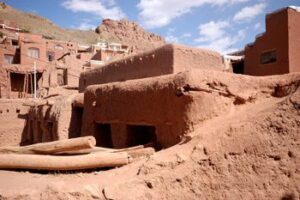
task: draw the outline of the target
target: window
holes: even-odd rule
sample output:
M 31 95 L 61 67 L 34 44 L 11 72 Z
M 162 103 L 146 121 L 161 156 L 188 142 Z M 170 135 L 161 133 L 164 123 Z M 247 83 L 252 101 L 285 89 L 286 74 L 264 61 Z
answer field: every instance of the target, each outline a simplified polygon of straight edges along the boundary
M 272 51 L 264 52 L 261 54 L 260 60 L 260 63 L 263 64 L 275 63 L 277 60 L 277 54 L 275 50 Z
M 14 46 L 18 46 L 18 41 L 16 40 L 12 40 L 12 45 Z
M 32 58 L 38 59 L 39 57 L 39 49 L 37 48 L 31 47 L 33 48 L 29 48 L 28 51 L 28 56 Z
M 55 58 L 55 54 L 56 53 L 52 52 L 47 51 L 46 55 L 48 59 L 48 61 L 53 61 Z
M 4 57 L 4 63 L 7 64 L 13 64 L 13 60 L 14 56 L 13 55 L 5 54 Z

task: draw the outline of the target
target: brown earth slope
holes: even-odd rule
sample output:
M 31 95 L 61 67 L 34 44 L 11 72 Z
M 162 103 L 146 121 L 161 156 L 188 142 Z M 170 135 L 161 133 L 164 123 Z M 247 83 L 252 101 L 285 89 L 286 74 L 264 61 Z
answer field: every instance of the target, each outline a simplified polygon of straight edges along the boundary
M 69 30 L 64 29 L 58 26 L 49 20 L 36 15 L 31 13 L 26 13 L 15 9 L 8 5 L 4 3 L 0 3 L 0 20 L 8 20 L 14 22 L 21 28 L 32 33 L 37 34 L 43 35 L 54 39 L 84 43 L 92 43 L 96 42 L 99 36 L 93 31 Z
M 267 77 L 254 77 L 237 75 L 226 73 L 203 71 L 201 76 L 199 77 L 201 84 L 197 85 L 197 90 L 185 92 L 196 92 L 200 95 L 219 95 L 220 99 L 224 99 L 224 105 L 220 101 L 218 107 L 228 109 L 226 113 L 206 120 L 199 123 L 191 134 L 186 136 L 182 143 L 161 151 L 148 158 L 117 169 L 87 173 L 55 174 L 43 174 L 24 172 L 0 171 L 0 199 L 113 199 L 212 199 L 254 199 L 297 200 L 300 196 L 300 74 L 295 74 Z M 210 106 L 215 102 L 201 102 L 201 106 Z M 157 81 L 158 84 L 166 80 L 169 76 L 165 76 Z

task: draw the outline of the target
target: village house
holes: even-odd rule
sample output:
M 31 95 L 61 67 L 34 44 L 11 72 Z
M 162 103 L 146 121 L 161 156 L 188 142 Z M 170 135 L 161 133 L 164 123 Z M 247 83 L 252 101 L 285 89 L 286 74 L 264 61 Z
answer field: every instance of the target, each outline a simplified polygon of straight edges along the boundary
M 100 66 L 109 61 L 115 56 L 126 53 L 127 47 L 117 43 L 110 43 L 106 42 L 102 44 L 97 44 L 90 46 L 79 45 L 78 43 L 72 42 L 46 39 L 40 35 L 25 33 L 20 29 L 15 26 L 15 24 L 8 21 L 0 21 L 0 31 L 2 38 L 0 44 L 0 79 L 0 97 L 11 98 L 18 98 L 33 97 L 33 93 L 41 89 L 66 85 L 74 87 L 78 87 L 79 74 L 84 70 L 90 69 L 96 66 Z
M 102 84 L 112 82 L 123 81 L 133 79 L 138 79 L 175 73 L 194 68 L 200 68 L 227 71 L 224 67 L 221 55 L 218 53 L 213 51 L 194 48 L 181 46 L 179 45 L 168 44 L 158 48 L 134 55 L 128 56 L 109 63 L 104 66 L 92 69 L 81 74 L 79 82 L 79 91 L 82 93 L 87 86 L 95 84 Z
M 284 8 L 271 13 L 266 16 L 266 31 L 263 33 L 258 35 L 253 43 L 247 45 L 242 53 L 244 54 L 243 59 L 241 59 L 237 62 L 233 61 L 233 71 L 237 73 L 258 76 L 282 74 L 296 72 L 300 72 L 300 65 L 299 67 L 300 58 L 299 54 L 300 50 L 300 10 L 298 7 L 290 6 L 291 7 Z
M 230 110 L 230 106 L 241 104 L 252 98 L 246 90 L 247 81 L 255 81 L 249 77 L 234 76 L 228 66 L 228 60 L 232 61 L 233 72 L 237 72 L 256 75 L 269 72 L 259 69 L 265 65 L 256 67 L 255 65 L 248 66 L 249 52 L 258 45 L 260 36 L 254 44 L 249 46 L 243 51 L 237 52 L 232 55 L 223 57 L 218 53 L 213 51 L 171 44 L 165 45 L 142 53 L 123 56 L 116 60 L 110 61 L 108 54 L 102 57 L 102 50 L 126 55 L 129 49 L 118 44 L 113 44 L 110 48 L 109 43 L 99 43 L 93 46 L 85 46 L 68 43 L 52 45 L 51 50 L 58 46 L 71 48 L 67 52 L 71 56 L 64 56 L 55 60 L 57 66 L 61 60 L 74 66 L 85 57 L 91 60 L 108 60 L 108 62 L 93 66 L 88 70 L 81 72 L 79 80 L 79 94 L 65 94 L 57 97 L 43 99 L 37 104 L 30 106 L 26 120 L 26 126 L 22 133 L 22 141 L 27 144 L 90 135 L 95 136 L 98 146 L 120 148 L 142 144 L 151 143 L 157 148 L 165 148 L 180 142 L 187 132 L 191 132 L 197 124 L 204 120 L 212 118 Z M 264 37 L 268 38 L 273 19 L 298 16 L 299 12 L 292 8 L 287 8 L 271 14 L 267 18 L 267 30 Z M 284 69 L 295 69 L 292 64 L 299 58 L 288 57 L 288 66 L 281 62 L 281 54 L 276 54 L 276 63 L 266 63 L 266 67 L 271 65 L 278 70 L 277 63 Z M 291 18 L 288 22 L 290 27 L 287 31 L 295 44 L 289 44 L 289 52 L 294 52 L 297 48 L 298 38 L 293 37 L 290 31 L 296 31 L 295 19 Z M 225 84 L 209 79 L 209 74 L 215 74 L 221 81 L 223 72 L 230 72 L 225 74 L 230 77 L 230 81 Z M 43 59 L 48 60 L 62 54 L 49 54 L 45 53 Z M 266 49 L 283 49 L 275 43 L 270 43 Z M 37 40 L 31 48 L 39 48 L 38 38 L 32 37 Z M 257 53 L 254 60 L 260 60 L 263 54 Z M 77 48 L 77 54 L 72 54 L 72 48 Z M 261 50 L 254 50 L 258 52 L 264 52 L 262 46 L 267 43 L 262 43 Z M 287 73 L 293 71 L 277 71 L 277 73 Z M 234 90 L 227 90 L 230 84 Z M 235 96 L 237 91 L 243 95 Z M 28 65 L 33 60 L 27 59 Z M 286 42 L 294 43 L 287 39 Z M 37 55 L 33 50 L 32 55 Z M 212 106 L 210 102 L 216 102 Z

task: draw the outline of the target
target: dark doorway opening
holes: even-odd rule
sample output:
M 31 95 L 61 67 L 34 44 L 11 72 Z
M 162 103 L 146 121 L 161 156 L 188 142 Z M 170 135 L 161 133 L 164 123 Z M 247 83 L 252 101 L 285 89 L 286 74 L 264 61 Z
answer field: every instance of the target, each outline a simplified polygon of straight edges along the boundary
M 11 89 L 11 91 L 18 92 L 23 92 L 24 88 L 24 79 L 25 75 L 23 74 L 14 73 L 10 73 Z
M 96 140 L 96 146 L 107 147 L 111 148 L 113 147 L 112 142 L 111 129 L 111 125 L 109 124 L 99 123 L 95 123 L 95 134 L 94 136 Z
M 233 73 L 238 74 L 244 74 L 244 61 L 240 61 L 236 62 L 232 62 Z
M 68 82 L 67 77 L 67 69 L 57 69 L 57 81 L 59 86 L 67 85 L 68 84 L 67 80 Z
M 127 125 L 127 146 L 132 146 L 149 144 L 150 143 L 154 146 L 156 146 L 157 137 L 156 136 L 156 131 L 155 126 L 143 125 Z
M 82 118 L 83 116 L 84 108 L 80 107 L 74 107 L 73 105 L 72 112 L 70 125 L 69 132 L 69 137 L 72 138 L 80 137 L 81 136 Z

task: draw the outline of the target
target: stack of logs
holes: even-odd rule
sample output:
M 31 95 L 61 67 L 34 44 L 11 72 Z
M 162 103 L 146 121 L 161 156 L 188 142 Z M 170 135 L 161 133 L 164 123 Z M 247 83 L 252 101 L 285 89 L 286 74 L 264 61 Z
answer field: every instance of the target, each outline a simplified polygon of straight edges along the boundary
M 95 138 L 91 136 L 76 138 L 44 143 L 40 143 L 27 146 L 9 147 L 4 147 L 0 148 L 0 169 L 20 169 L 43 170 L 56 170 L 60 171 L 73 170 L 79 170 L 122 166 L 130 163 L 134 160 L 141 157 L 152 155 L 156 151 L 151 147 L 146 147 L 143 145 L 121 149 L 115 149 L 99 147 L 96 147 L 96 142 Z

